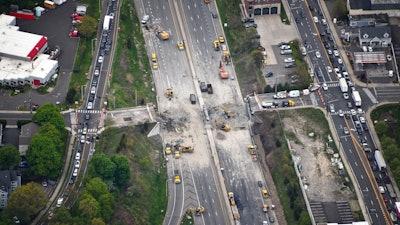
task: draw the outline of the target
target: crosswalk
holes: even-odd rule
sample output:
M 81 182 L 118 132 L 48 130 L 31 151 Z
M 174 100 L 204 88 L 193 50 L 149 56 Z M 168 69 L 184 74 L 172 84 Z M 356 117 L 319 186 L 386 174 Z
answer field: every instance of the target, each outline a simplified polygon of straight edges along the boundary
M 326 83 L 328 87 L 338 87 L 339 85 L 339 83 L 337 82 L 332 82 L 330 83 Z
M 87 133 L 89 134 L 92 133 L 97 133 L 98 129 L 96 128 L 92 128 L 94 129 L 88 129 Z M 78 133 L 82 133 L 83 129 L 78 129 Z
M 77 113 L 81 113 L 85 114 L 89 113 L 90 114 L 99 114 L 103 111 L 101 110 L 91 110 L 83 109 L 79 109 L 78 108 Z

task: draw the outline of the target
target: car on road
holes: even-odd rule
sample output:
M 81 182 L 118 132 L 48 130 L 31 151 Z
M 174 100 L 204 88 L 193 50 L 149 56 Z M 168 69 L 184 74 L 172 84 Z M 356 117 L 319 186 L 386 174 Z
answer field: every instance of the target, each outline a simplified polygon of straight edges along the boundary
M 366 121 L 364 117 L 360 116 L 359 119 L 361 123 L 366 123 Z
M 340 109 L 338 112 L 339 116 L 342 117 L 344 116 L 344 112 Z
M 266 199 L 268 198 L 268 191 L 266 189 L 263 189 L 262 191 L 261 189 L 262 197 Z
M 217 14 L 218 13 L 213 12 L 211 13 L 212 17 L 213 19 L 214 17 L 214 19 L 218 17 Z
M 337 62 L 338 60 L 338 64 L 343 64 L 343 62 L 341 58 L 338 58 Z
M 88 128 L 85 124 L 82 130 L 82 134 L 85 134 L 83 135 L 87 134 Z
M 347 107 L 351 109 L 352 107 L 353 109 L 352 103 L 351 102 L 347 102 Z
M 196 98 L 195 94 L 190 94 L 190 100 L 191 104 L 196 104 Z
M 69 179 L 69 183 L 71 186 L 74 182 L 75 178 L 75 176 L 71 176 L 70 181 Z M 77 176 L 77 173 L 76 174 Z
M 104 57 L 103 56 L 99 56 L 98 61 L 98 63 L 103 63 Z
M 77 151 L 75 158 L 75 160 L 80 160 L 81 156 L 82 155 L 78 152 Z
M 348 93 L 343 93 L 343 95 L 344 99 L 348 100 L 349 98 L 349 97 Z
M 368 125 L 365 123 L 363 123 L 362 126 L 363 130 L 368 132 L 369 130 Z
M 285 63 L 290 63 L 296 61 L 292 58 L 287 58 L 285 59 L 284 60 Z
M 207 92 L 207 87 L 205 82 L 200 82 L 200 88 L 201 92 Z
M 339 57 L 339 51 L 338 50 L 334 50 L 333 52 L 334 56 Z
M 43 187 L 47 187 L 48 185 L 47 181 L 42 181 L 42 185 Z
M 87 109 L 89 110 L 93 109 L 93 102 L 88 102 L 87 105 Z
M 80 143 L 83 143 L 81 144 L 85 143 L 85 139 L 86 139 L 85 135 L 81 135 L 80 139 Z
M 356 116 L 357 114 L 356 110 L 352 109 L 350 110 L 351 114 L 351 115 Z
M 333 54 L 331 50 L 329 49 L 328 48 L 327 52 L 330 56 L 331 55 Z
M 155 70 L 158 69 L 158 65 L 157 62 L 153 62 L 152 68 Z
M 272 77 L 273 76 L 273 72 L 267 72 L 269 73 L 265 74 L 265 77 L 269 78 L 267 77 Z
M 263 185 L 262 186 L 262 181 L 258 181 L 258 187 L 262 187 Z
M 316 54 L 316 58 L 321 58 L 321 55 L 319 51 L 316 51 L 315 56 Z
M 314 84 L 316 85 L 311 85 L 309 88 L 310 91 L 313 92 L 317 91 L 320 87 L 320 85 L 318 84 Z
M 347 127 L 344 127 L 343 129 L 343 133 L 346 135 L 350 134 L 349 133 L 349 131 Z
M 74 166 L 77 168 L 81 167 L 80 166 L 80 161 L 78 160 L 76 160 Z
M 94 75 L 97 76 L 99 76 L 99 71 L 100 71 L 98 67 L 97 66 L 94 72 Z
M 335 112 L 334 104 L 330 104 L 329 107 L 330 112 L 333 113 Z
M 350 77 L 348 73 L 345 71 L 343 72 L 343 76 L 346 80 L 350 81 Z
M 90 120 L 90 113 L 86 113 L 85 116 L 85 120 Z
M 78 169 L 76 169 L 78 168 L 74 169 L 73 176 L 74 177 L 76 177 L 78 174 Z
M 323 90 L 327 91 L 328 89 L 328 87 L 326 83 L 323 83 L 322 86 Z
M 218 37 L 218 39 L 220 43 L 224 43 L 225 41 L 224 37 L 221 35 Z
M 144 15 L 141 21 L 142 24 L 146 24 L 150 17 L 149 15 Z
M 272 223 L 274 223 L 275 220 L 273 216 L 270 215 L 269 217 L 269 221 Z
M 329 74 L 330 73 L 332 72 L 332 68 L 329 66 L 326 67 Z

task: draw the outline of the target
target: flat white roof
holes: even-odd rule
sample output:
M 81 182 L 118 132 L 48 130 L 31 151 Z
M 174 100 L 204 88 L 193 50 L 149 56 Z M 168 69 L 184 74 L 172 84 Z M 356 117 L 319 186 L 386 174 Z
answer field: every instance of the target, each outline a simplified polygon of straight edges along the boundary
M 45 36 L 18 31 L 5 27 L 0 27 L 0 46 L 2 46 L 0 49 L 0 55 L 9 56 L 15 56 L 19 58 L 27 58 L 32 60 L 40 50 L 47 42 L 47 38 Z
M 49 55 L 45 54 L 40 54 L 37 59 L 31 62 L 20 60 L 3 57 L 0 63 L 0 80 L 6 80 L 10 81 L 15 80 L 31 80 L 36 79 L 40 80 L 44 79 L 49 75 L 48 73 L 53 70 L 53 68 L 58 66 L 58 61 L 49 59 Z
M 1 14 L 0 17 L 0 27 L 8 26 L 12 25 L 10 26 L 15 26 L 16 24 L 16 18 L 13 16 L 8 15 L 4 14 Z

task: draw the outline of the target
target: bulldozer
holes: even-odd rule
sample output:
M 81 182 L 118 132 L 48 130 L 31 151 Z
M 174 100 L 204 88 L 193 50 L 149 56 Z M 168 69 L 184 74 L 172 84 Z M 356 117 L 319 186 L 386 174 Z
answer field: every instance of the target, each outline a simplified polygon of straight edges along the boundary
M 205 212 L 205 208 L 202 206 L 200 206 L 196 208 L 188 208 L 187 210 L 187 214 L 189 214 L 189 212 L 193 210 L 194 212 L 195 210 L 196 215 L 199 216 Z
M 171 100 L 173 97 L 173 92 L 171 88 L 168 88 L 165 93 L 168 99 Z
M 194 152 L 194 148 L 191 146 L 186 146 L 180 145 L 179 148 L 183 153 L 192 153 Z
M 230 125 L 227 124 L 221 121 L 219 121 L 215 120 L 216 126 L 220 129 L 227 132 L 231 130 L 231 129 Z
M 151 24 L 147 26 L 149 28 L 155 31 L 156 32 L 156 36 L 162 40 L 167 40 L 169 39 L 171 35 L 167 32 L 162 29 L 162 28 L 158 26 L 159 27 L 155 27 L 155 26 Z

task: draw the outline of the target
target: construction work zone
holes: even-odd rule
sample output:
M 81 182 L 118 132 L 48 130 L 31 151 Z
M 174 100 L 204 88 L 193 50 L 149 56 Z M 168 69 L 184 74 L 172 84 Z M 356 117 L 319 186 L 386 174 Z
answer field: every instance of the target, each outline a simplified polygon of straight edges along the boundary
M 161 28 L 160 26 L 155 27 L 154 25 L 150 24 L 151 25 L 146 25 L 146 28 L 150 28 L 150 29 L 155 31 L 157 37 L 162 40 L 166 40 L 170 39 L 171 36 L 170 33 L 169 33 Z
M 187 209 L 186 216 L 190 215 L 191 210 L 192 211 L 194 212 L 196 216 L 199 216 L 205 212 L 205 208 L 202 206 L 197 206 L 199 207 L 189 208 Z
M 219 74 L 221 79 L 227 79 L 229 78 L 229 74 L 228 73 L 225 69 L 225 66 L 223 62 L 221 60 L 220 63 L 219 70 L 220 68 Z

